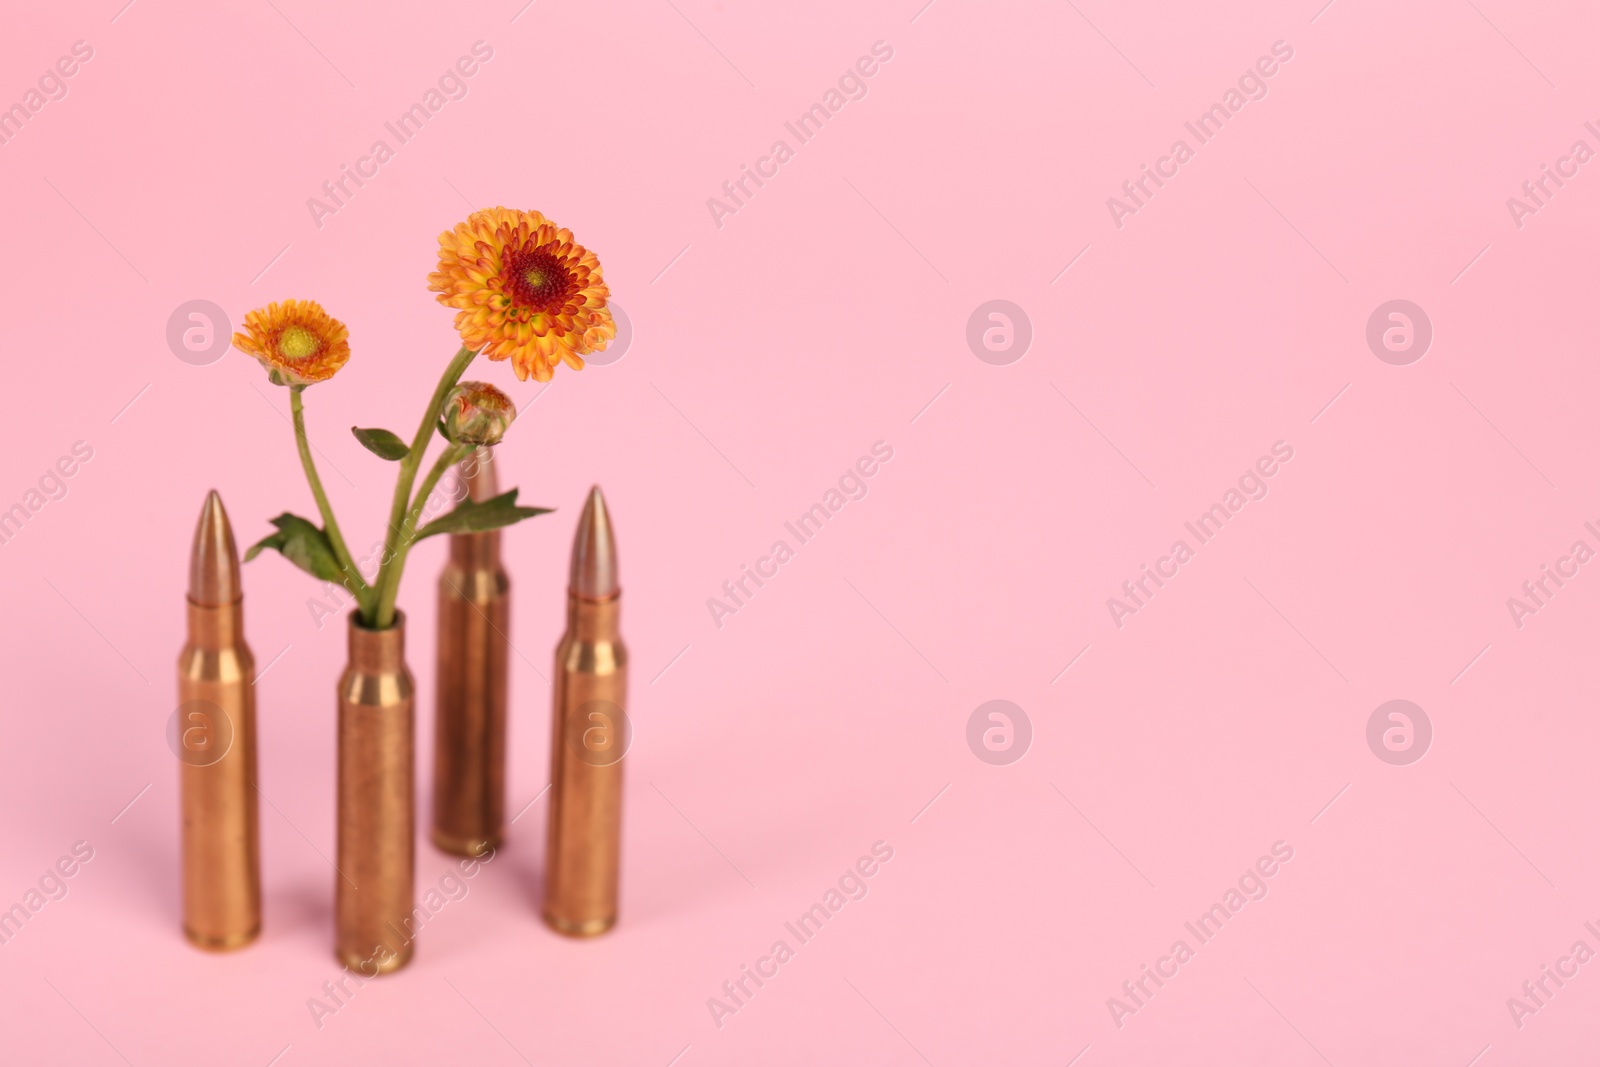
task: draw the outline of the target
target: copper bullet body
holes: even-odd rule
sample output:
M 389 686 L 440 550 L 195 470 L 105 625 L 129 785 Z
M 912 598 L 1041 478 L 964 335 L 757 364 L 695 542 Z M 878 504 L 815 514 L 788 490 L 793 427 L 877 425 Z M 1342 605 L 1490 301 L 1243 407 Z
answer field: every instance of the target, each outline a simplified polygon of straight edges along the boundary
M 348 623 L 349 663 L 339 683 L 336 908 L 336 953 L 341 962 L 366 977 L 403 968 L 413 954 L 417 929 L 413 916 L 414 872 L 414 682 L 404 660 L 404 617 L 400 614 L 391 628 L 377 632 L 363 627 L 353 612 Z
M 571 936 L 594 936 L 609 930 L 617 920 L 618 902 L 623 758 L 631 735 L 626 713 L 627 653 L 619 632 L 620 602 L 614 539 L 604 501 L 597 486 L 591 493 L 575 539 L 567 608 L 567 628 L 555 654 L 550 806 L 543 918 L 555 931 Z
M 450 536 L 449 559 L 439 581 L 438 643 L 432 840 L 440 850 L 464 856 L 481 856 L 501 843 L 504 808 L 509 639 L 509 581 L 501 563 L 499 530 Z M 488 500 L 497 494 L 497 483 L 490 449 L 480 449 L 457 468 L 473 500 Z
M 184 933 L 193 944 L 208 950 L 229 950 L 248 944 L 261 932 L 261 909 L 253 657 L 242 634 L 242 597 L 237 553 L 228 519 L 214 490 L 208 497 L 193 541 L 187 609 L 187 641 L 178 661 L 179 705 L 174 742 L 179 759 Z

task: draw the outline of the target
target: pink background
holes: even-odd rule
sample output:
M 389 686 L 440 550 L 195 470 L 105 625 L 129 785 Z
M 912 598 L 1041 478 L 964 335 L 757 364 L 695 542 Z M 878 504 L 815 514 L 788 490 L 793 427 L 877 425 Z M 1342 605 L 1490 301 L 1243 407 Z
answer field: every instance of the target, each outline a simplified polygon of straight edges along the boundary
M 95 856 L 0 954 L 0 1046 L 8 1063 L 959 1064 L 1551 1064 L 1600 1047 L 1600 961 L 1587 964 L 1519 1027 L 1506 1002 L 1600 923 L 1594 764 L 1600 579 L 1588 565 L 1519 629 L 1505 603 L 1600 520 L 1591 303 L 1600 164 L 1590 163 L 1519 229 L 1505 203 L 1600 120 L 1595 11 L 1577 2 L 1241 3 L 709 2 L 327 5 L 108 0 L 14 11 L 0 45 L 0 105 L 16 101 L 79 39 L 94 55 L 0 152 L 7 231 L 0 281 L 11 397 L 0 464 L 0 508 L 18 501 L 80 439 L 95 455 L 0 553 L 5 741 L 0 756 L 0 906 L 10 906 L 80 839 Z M 200 367 L 174 357 L 165 324 L 184 301 L 214 300 L 233 320 L 274 298 L 313 297 L 350 326 L 354 359 L 306 399 L 343 527 L 364 551 L 380 528 L 393 473 L 344 432 L 353 423 L 409 430 L 456 337 L 424 286 L 439 231 L 493 203 L 544 210 L 597 252 L 637 337 L 618 363 L 558 373 L 548 397 L 500 364 L 474 366 L 523 407 L 502 459 L 527 501 L 561 509 L 507 535 L 515 594 L 510 809 L 521 810 L 547 783 L 548 682 L 569 538 L 586 487 L 604 485 L 620 532 L 633 679 L 622 924 L 592 944 L 559 939 L 537 919 L 546 801 L 526 809 L 499 857 L 426 926 L 415 963 L 316 1024 L 306 1003 L 338 972 L 331 953 L 334 680 L 343 662 L 343 627 L 313 623 L 314 582 L 272 557 L 247 568 L 248 635 L 259 661 L 266 932 L 247 952 L 208 957 L 180 937 L 175 762 L 167 747 L 189 537 L 205 490 L 219 487 L 244 542 L 284 508 L 311 514 L 279 392 L 239 353 Z M 895 456 L 737 615 L 715 626 L 705 603 L 881 439 Z M 1295 457 L 1120 630 L 1105 604 L 1280 439 Z M 1280 39 L 1294 58 L 1120 230 L 1105 204 Z M 315 225 L 305 204 L 480 39 L 494 58 L 336 214 Z M 737 1013 L 716 1026 L 706 1005 L 880 839 L 895 858 Z M 419 811 L 428 811 L 437 540 L 415 552 L 403 592 L 419 689 Z M 1368 315 L 1390 299 L 1414 300 L 1433 321 L 1433 346 L 1408 367 L 1380 362 L 1364 340 Z M 992 298 L 1025 308 L 1035 337 L 1020 362 L 990 366 L 965 343 L 968 315 Z M 1391 698 L 1418 703 L 1435 731 L 1425 759 L 1395 767 L 1367 747 L 1367 718 Z M 968 716 L 992 698 L 1023 707 L 1034 732 L 1024 759 L 995 767 L 967 747 Z M 1184 930 L 1279 840 L 1295 855 L 1209 945 Z M 894 55 L 808 145 L 783 130 L 880 39 Z M 797 154 L 719 229 L 705 202 L 781 137 Z M 1196 955 L 1120 1028 L 1106 1002 L 1182 937 Z M 436 885 L 450 861 L 421 842 L 417 885 Z

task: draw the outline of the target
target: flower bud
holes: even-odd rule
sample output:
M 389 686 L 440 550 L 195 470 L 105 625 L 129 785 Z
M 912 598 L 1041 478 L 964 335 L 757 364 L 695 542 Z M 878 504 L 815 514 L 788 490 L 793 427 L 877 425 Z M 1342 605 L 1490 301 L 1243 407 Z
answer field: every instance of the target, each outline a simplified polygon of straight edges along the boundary
M 452 443 L 477 446 L 491 446 L 499 443 L 516 416 L 515 406 L 507 395 L 490 383 L 460 382 L 446 397 L 442 413 L 445 435 Z

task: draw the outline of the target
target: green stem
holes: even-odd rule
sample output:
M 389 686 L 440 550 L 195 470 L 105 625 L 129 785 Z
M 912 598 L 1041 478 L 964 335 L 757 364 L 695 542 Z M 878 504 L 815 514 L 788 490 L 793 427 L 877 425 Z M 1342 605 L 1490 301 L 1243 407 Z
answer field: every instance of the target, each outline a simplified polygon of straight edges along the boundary
M 306 431 L 302 393 L 305 385 L 290 386 L 291 411 L 297 447 L 303 468 L 325 526 L 325 530 L 338 563 L 354 587 L 350 590 L 363 607 L 370 591 L 353 561 L 314 463 Z
M 407 456 L 403 458 L 393 498 L 378 575 L 375 581 L 376 603 L 365 607 L 362 614 L 364 622 L 374 629 L 386 629 L 393 625 L 399 583 L 406 550 L 400 543 L 407 514 L 412 508 L 412 490 L 416 476 L 434 432 L 444 400 L 478 353 L 462 347 L 446 368 L 424 413 Z
M 389 565 L 394 578 L 389 584 L 380 586 L 376 618 L 389 621 L 379 624 L 379 630 L 393 623 L 398 592 L 399 578 L 409 551 L 414 542 L 418 522 L 432 492 L 446 471 L 470 453 L 471 447 L 451 445 L 442 452 L 416 492 L 413 503 L 402 521 L 401 536 L 395 545 L 393 558 Z

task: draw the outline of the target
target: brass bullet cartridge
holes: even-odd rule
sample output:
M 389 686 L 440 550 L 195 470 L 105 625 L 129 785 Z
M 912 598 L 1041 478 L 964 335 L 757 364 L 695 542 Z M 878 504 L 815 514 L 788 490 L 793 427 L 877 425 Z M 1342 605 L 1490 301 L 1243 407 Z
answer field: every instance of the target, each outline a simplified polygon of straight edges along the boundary
M 620 592 L 614 534 L 600 487 L 593 488 L 579 522 L 573 548 L 568 597 L 566 631 L 555 652 L 551 757 L 551 789 L 543 918 L 558 933 L 578 937 L 599 935 L 610 929 L 617 920 L 623 759 L 632 737 L 626 710 L 627 653 L 619 631 Z
M 205 501 L 192 544 L 187 602 L 187 641 L 178 660 L 179 701 L 172 740 L 180 762 L 180 791 L 184 933 L 193 944 L 208 950 L 231 950 L 250 943 L 261 931 L 261 909 L 253 657 L 242 634 L 242 591 L 238 554 L 228 517 L 214 489 Z
M 440 850 L 464 856 L 481 856 L 501 843 L 504 810 L 509 632 L 509 581 L 501 563 L 501 532 L 493 531 L 451 535 L 448 561 L 439 579 L 439 597 L 432 840 Z M 499 493 L 492 449 L 480 448 L 458 466 L 473 501 L 489 500 Z
M 404 658 L 405 618 L 401 612 L 386 630 L 368 630 L 352 612 L 348 624 L 349 662 L 339 682 L 337 835 L 335 888 L 336 955 L 342 963 L 366 977 L 398 970 L 411 960 L 420 923 L 414 914 L 414 682 Z

